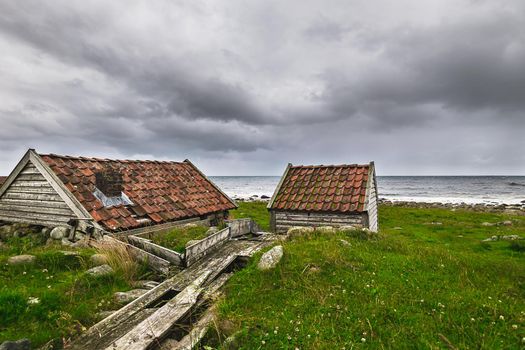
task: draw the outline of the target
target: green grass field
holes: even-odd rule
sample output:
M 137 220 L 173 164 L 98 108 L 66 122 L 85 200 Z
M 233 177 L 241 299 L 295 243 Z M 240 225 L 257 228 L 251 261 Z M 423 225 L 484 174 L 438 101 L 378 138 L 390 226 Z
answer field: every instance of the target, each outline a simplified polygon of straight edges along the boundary
M 234 325 L 221 335 L 223 339 L 234 331 L 237 345 L 244 349 L 348 349 L 357 348 L 404 349 L 525 349 L 525 255 L 518 245 L 507 242 L 481 243 L 482 239 L 495 235 L 525 234 L 525 217 L 438 209 L 415 209 L 385 206 L 380 208 L 381 239 L 367 241 L 355 238 L 349 233 L 323 234 L 315 233 L 283 243 L 285 255 L 276 269 L 264 273 L 256 269 L 257 255 L 248 267 L 234 275 L 226 287 L 226 297 L 219 303 L 220 323 Z M 240 203 L 240 208 L 232 214 L 236 217 L 250 213 L 264 228 L 269 220 L 264 203 Z M 512 226 L 482 226 L 483 222 L 500 222 L 511 219 Z M 341 239 L 348 241 L 350 245 L 342 244 Z
M 206 233 L 209 228 L 204 226 L 198 226 L 200 225 L 193 226 L 188 226 L 178 227 L 167 231 L 155 234 L 152 238 L 152 241 L 157 244 L 175 251 L 182 253 L 185 251 L 186 244 L 191 240 L 200 240 L 206 237 Z
M 113 300 L 113 292 L 130 290 L 130 284 L 118 273 L 108 276 L 96 278 L 85 275 L 85 270 L 89 268 L 89 256 L 95 252 L 90 249 L 82 249 L 79 256 L 68 256 L 63 253 L 67 248 L 60 246 L 46 246 L 30 237 L 11 238 L 0 251 L 0 343 L 6 340 L 30 339 L 34 349 L 55 338 L 58 344 L 77 334 L 98 320 L 96 314 L 99 311 L 116 309 L 120 307 Z M 11 266 L 6 263 L 9 257 L 17 254 L 31 254 L 37 257 L 35 264 L 21 266 Z

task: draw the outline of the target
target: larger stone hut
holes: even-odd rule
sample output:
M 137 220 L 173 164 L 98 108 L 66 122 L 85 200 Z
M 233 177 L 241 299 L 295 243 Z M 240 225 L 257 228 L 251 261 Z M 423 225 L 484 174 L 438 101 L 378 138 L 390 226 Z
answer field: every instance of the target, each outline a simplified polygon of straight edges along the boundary
M 140 229 L 147 226 L 189 221 L 196 219 L 214 222 L 226 217 L 229 210 L 236 208 L 235 202 L 226 195 L 188 160 L 182 162 L 129 160 L 116 160 L 80 157 L 63 156 L 51 154 L 40 154 L 30 149 L 24 156 L 0 188 L 0 221 L 25 223 L 46 226 L 58 226 L 75 225 L 79 222 L 104 232 L 115 232 Z
M 285 233 L 290 227 L 299 226 L 317 227 L 328 226 L 337 227 L 350 226 L 367 228 L 374 232 L 378 231 L 377 204 L 377 186 L 374 162 L 364 165 L 338 165 L 296 166 L 288 165 L 268 205 L 271 216 L 271 230 L 278 233 Z

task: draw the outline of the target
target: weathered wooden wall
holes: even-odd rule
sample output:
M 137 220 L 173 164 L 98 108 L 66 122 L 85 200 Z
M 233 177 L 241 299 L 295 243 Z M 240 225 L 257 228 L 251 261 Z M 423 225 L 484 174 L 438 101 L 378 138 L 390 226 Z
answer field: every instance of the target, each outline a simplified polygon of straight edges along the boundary
M 29 161 L 23 169 L 0 198 L 0 220 L 11 222 L 20 222 L 48 226 L 66 225 L 68 221 L 76 216 L 44 177 L 32 163 Z
M 231 230 L 231 234 L 230 232 L 231 237 L 236 237 L 240 236 L 245 235 L 252 232 L 252 227 L 253 221 L 250 219 L 235 219 L 237 220 L 233 220 L 227 221 L 228 228 L 229 226 Z
M 185 258 L 186 266 L 189 266 L 204 256 L 208 253 L 213 249 L 217 248 L 230 239 L 230 228 L 229 227 L 217 232 L 194 244 L 190 246 L 186 247 L 185 254 Z
M 377 201 L 376 182 L 376 178 L 374 175 L 372 178 L 371 185 L 369 190 L 368 205 L 368 227 L 371 231 L 376 232 L 378 231 L 378 214 Z
M 366 226 L 367 222 L 367 213 L 361 213 L 346 214 L 332 213 L 308 212 L 276 211 L 272 210 L 271 213 L 271 220 L 272 230 L 277 233 L 286 233 L 288 229 L 295 226 L 315 227 L 328 226 L 337 227 L 353 225 L 354 226 Z

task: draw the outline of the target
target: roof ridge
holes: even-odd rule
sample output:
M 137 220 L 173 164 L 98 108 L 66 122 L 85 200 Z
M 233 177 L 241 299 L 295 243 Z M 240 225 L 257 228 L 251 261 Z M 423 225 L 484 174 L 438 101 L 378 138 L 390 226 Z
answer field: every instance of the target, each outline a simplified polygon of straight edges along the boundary
M 42 157 L 46 157 L 66 159 L 80 160 L 85 161 L 108 162 L 131 163 L 150 163 L 167 164 L 165 163 L 172 164 L 187 164 L 183 161 L 159 160 L 147 159 L 143 160 L 137 159 L 118 159 L 102 158 L 94 157 L 78 156 L 62 155 L 51 153 L 45 154 L 39 153 L 38 155 Z
M 332 167 L 336 168 L 347 167 L 367 167 L 371 165 L 369 164 L 359 164 L 353 163 L 355 164 L 349 164 L 329 165 L 331 164 L 325 165 L 324 164 L 318 165 L 294 165 L 290 167 L 292 168 L 327 168 Z

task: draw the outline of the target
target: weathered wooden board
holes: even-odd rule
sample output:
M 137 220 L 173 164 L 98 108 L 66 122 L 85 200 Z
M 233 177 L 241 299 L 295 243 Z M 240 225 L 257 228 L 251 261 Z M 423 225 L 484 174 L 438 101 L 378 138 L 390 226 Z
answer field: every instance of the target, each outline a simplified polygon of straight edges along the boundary
M 178 266 L 184 266 L 184 259 L 183 255 L 177 252 L 156 244 L 144 238 L 139 237 L 135 236 L 127 236 L 127 240 L 133 245 L 138 247 L 150 253 L 160 257 Z
M 209 270 L 202 274 L 176 296 L 145 320 L 140 323 L 129 332 L 106 348 L 106 350 L 145 350 L 152 344 L 163 338 L 169 331 L 172 326 L 189 312 L 195 304 L 200 296 L 203 290 L 202 286 L 211 273 Z
M 365 224 L 366 217 L 366 213 L 353 213 L 347 214 L 329 213 L 282 211 L 272 211 L 272 220 L 276 221 L 273 224 L 273 225 L 277 233 L 285 233 L 290 227 L 297 226 L 313 227 L 328 226 L 337 227 L 351 225 L 361 225 Z
M 186 266 L 189 266 L 197 261 L 203 257 L 207 254 L 212 250 L 217 248 L 226 241 L 230 239 L 230 228 L 228 227 L 223 229 L 190 246 L 186 247 L 185 256 L 185 262 Z
M 167 275 L 169 272 L 170 262 L 162 258 L 152 254 L 130 244 L 121 241 L 117 239 L 107 235 L 103 238 L 112 243 L 124 245 L 128 251 L 138 260 L 146 263 L 154 270 L 163 274 Z
M 253 221 L 250 219 L 238 219 L 234 220 L 231 220 L 227 221 L 227 225 L 231 228 L 230 234 L 232 238 L 248 234 L 252 232 L 252 227 Z
M 183 226 L 190 223 L 194 223 L 198 225 L 209 226 L 209 219 L 201 220 L 199 216 L 194 218 L 192 218 L 175 221 L 162 224 L 157 224 L 153 225 L 125 231 L 117 233 L 120 236 L 125 236 L 132 235 L 149 238 L 149 234 L 154 234 L 171 229 L 177 227 Z
M 120 337 L 119 329 L 124 326 L 130 329 L 144 320 L 138 318 L 139 312 L 158 300 L 171 291 L 181 291 L 205 271 L 211 271 L 206 283 L 209 283 L 203 296 L 203 301 L 223 284 L 221 278 L 229 278 L 223 272 L 240 255 L 249 256 L 270 243 L 266 241 L 237 241 L 227 241 L 222 247 L 176 275 L 166 280 L 156 287 L 90 328 L 70 345 L 70 349 L 80 350 L 103 349 L 107 347 Z
M 172 350 L 191 350 L 195 348 L 199 343 L 205 335 L 209 327 L 212 323 L 214 318 L 214 314 L 212 310 L 207 310 L 201 318 L 192 327 L 189 333 L 180 340 Z

